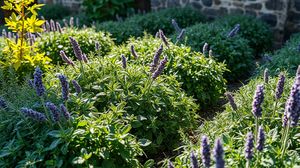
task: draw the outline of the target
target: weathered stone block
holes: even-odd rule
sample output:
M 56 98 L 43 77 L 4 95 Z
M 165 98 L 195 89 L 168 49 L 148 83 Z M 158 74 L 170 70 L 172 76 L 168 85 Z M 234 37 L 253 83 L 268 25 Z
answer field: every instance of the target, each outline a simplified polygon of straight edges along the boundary
M 213 6 L 212 5 L 212 0 L 202 0 L 203 5 L 209 7 Z
M 296 10 L 299 11 L 300 11 L 300 1 L 298 0 L 294 0 L 294 5 Z
M 244 10 L 243 10 L 239 8 L 232 8 L 234 9 L 230 9 L 230 13 L 233 14 L 244 14 Z
M 254 11 L 250 10 L 246 10 L 245 13 L 247 15 L 253 16 L 256 17 L 257 15 L 258 14 Z
M 267 9 L 272 10 L 282 10 L 284 6 L 284 4 L 282 0 L 269 0 L 267 1 L 266 1 L 265 5 Z
M 221 0 L 214 0 L 214 4 L 216 5 L 220 5 L 221 4 Z
M 260 3 L 253 3 L 245 6 L 246 9 L 250 9 L 251 10 L 252 9 L 257 10 L 261 10 L 262 8 L 262 4 Z
M 200 2 L 193 2 L 191 3 L 194 8 L 201 10 L 202 8 L 202 4 L 201 6 Z
M 260 16 L 260 20 L 261 19 L 268 23 L 270 26 L 275 27 L 276 27 L 277 23 L 277 16 L 273 14 L 263 14 Z

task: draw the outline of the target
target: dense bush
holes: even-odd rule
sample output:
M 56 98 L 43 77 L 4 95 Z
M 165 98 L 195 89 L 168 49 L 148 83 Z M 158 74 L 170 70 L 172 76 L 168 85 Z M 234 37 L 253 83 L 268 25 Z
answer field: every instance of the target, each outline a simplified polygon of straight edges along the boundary
M 199 53 L 191 51 L 190 47 L 181 46 L 177 46 L 169 42 L 169 48 L 165 47 L 161 56 L 162 59 L 165 55 L 169 58 L 170 62 L 166 71 L 164 71 L 168 74 L 172 74 L 176 75 L 177 80 L 182 83 L 182 87 L 190 96 L 194 96 L 198 101 L 202 107 L 215 103 L 223 92 L 225 91 L 226 82 L 222 75 L 226 71 L 225 64 L 215 62 L 212 58 L 205 58 L 205 56 Z M 131 63 L 141 64 L 147 66 L 153 61 L 153 57 L 160 46 L 162 42 L 159 38 L 155 38 L 150 35 L 144 34 L 146 35 L 142 38 L 135 39 L 133 38 L 126 42 L 128 43 L 113 49 L 110 55 L 114 57 L 119 57 L 122 53 L 129 59 Z M 130 48 L 133 45 L 139 57 L 136 61 L 131 54 Z
M 182 8 L 170 8 L 157 11 L 142 15 L 138 15 L 131 17 L 125 21 L 131 24 L 136 24 L 141 26 L 143 30 L 144 30 L 153 35 L 160 29 L 161 29 L 165 32 L 164 33 L 168 35 L 173 33 L 175 30 L 172 24 L 172 19 L 175 19 L 179 27 L 184 28 L 193 25 L 197 23 L 206 21 L 206 18 L 198 11 L 197 10 L 190 7 L 186 7 Z
M 59 62 L 62 60 L 59 53 L 61 50 L 64 50 L 67 56 L 75 58 L 73 51 L 72 45 L 70 43 L 69 37 L 73 37 L 74 38 L 78 41 L 81 48 L 83 52 L 87 54 L 93 51 L 95 51 L 95 44 L 97 41 L 100 45 L 100 50 L 99 52 L 101 56 L 103 56 L 108 52 L 112 49 L 111 48 L 114 44 L 109 34 L 101 32 L 96 32 L 92 29 L 83 29 L 81 30 L 68 28 L 64 30 L 62 34 L 58 32 L 43 33 L 41 38 L 37 39 L 37 42 L 39 47 L 41 51 L 45 52 L 47 56 L 51 58 L 53 63 L 55 64 Z
M 120 21 L 121 22 L 111 21 L 106 21 L 108 22 L 103 22 L 101 23 L 96 25 L 96 29 L 99 31 L 104 31 L 109 32 L 113 35 L 112 36 L 117 44 L 120 44 L 125 41 L 131 37 L 138 37 L 142 36 L 143 32 L 142 27 L 139 25 L 135 23 L 131 23 Z
M 231 72 L 226 73 L 225 76 L 229 81 L 238 80 L 248 77 L 253 67 L 254 62 L 253 51 L 248 45 L 248 41 L 236 34 L 234 37 L 226 37 L 231 28 L 223 26 L 219 24 L 198 24 L 187 28 L 185 33 L 187 38 L 186 45 L 191 46 L 192 50 L 201 51 L 205 43 L 208 43 L 213 53 L 213 57 L 219 61 L 224 61 L 228 68 Z M 177 35 L 174 35 L 173 38 L 177 38 Z
M 228 16 L 220 18 L 216 21 L 225 26 L 229 27 L 233 27 L 237 24 L 240 24 L 240 31 L 237 33 L 239 34 L 243 37 L 249 41 L 249 45 L 255 52 L 256 56 L 258 56 L 272 47 L 273 38 L 272 35 L 272 31 L 271 31 L 269 26 L 264 22 L 256 18 L 251 16 L 241 15 L 231 15 L 233 16 Z
M 245 141 L 247 132 L 253 132 L 255 135 L 255 118 L 252 112 L 252 102 L 256 86 L 265 82 L 261 79 L 254 79 L 235 93 L 234 99 L 237 106 L 237 111 L 233 110 L 229 103 L 226 105 L 226 109 L 223 113 L 219 114 L 211 121 L 204 122 L 197 131 L 199 134 L 195 138 L 197 143 L 194 143 L 187 141 L 187 145 L 183 147 L 185 149 L 182 155 L 175 158 L 176 165 L 179 167 L 188 167 L 190 161 L 189 157 L 192 150 L 196 153 L 198 161 L 201 162 L 199 150 L 202 149 L 200 140 L 202 135 L 208 135 L 212 151 L 214 139 L 221 137 L 224 146 L 225 154 L 225 167 L 246 167 L 245 150 Z M 282 96 L 279 100 L 275 101 L 275 89 L 279 78 L 271 78 L 268 84 L 264 84 L 264 100 L 262 104 L 262 116 L 257 122 L 263 127 L 265 134 L 265 144 L 262 152 L 258 152 L 258 150 L 254 148 L 254 156 L 249 167 L 297 167 L 300 165 L 299 152 L 300 154 L 299 135 L 299 125 L 290 129 L 290 133 L 288 137 L 288 148 L 282 157 L 283 147 L 283 134 L 285 127 L 282 126 L 282 119 L 287 99 L 290 94 L 291 86 L 294 80 L 291 78 L 286 80 Z M 212 161 L 213 166 L 215 162 Z M 256 148 L 257 142 L 254 147 Z
M 180 84 L 176 81 L 174 76 L 161 76 L 154 80 L 150 77 L 148 67 L 134 65 L 128 62 L 126 69 L 123 69 L 120 57 L 114 59 L 100 58 L 90 59 L 90 64 L 84 64 L 82 75 L 72 67 L 67 67 L 65 70 L 58 66 L 53 72 L 49 72 L 47 76 L 47 83 L 54 88 L 58 86 L 53 82 L 55 73 L 59 73 L 68 74 L 68 79 L 77 79 L 83 91 L 87 95 L 82 95 L 81 101 L 85 101 L 90 99 L 94 101 L 93 106 L 100 111 L 106 111 L 111 104 L 115 106 L 123 102 L 125 103 L 124 111 L 125 110 L 124 116 L 131 116 L 135 118 L 131 123 L 133 128 L 131 132 L 139 138 L 143 138 L 151 140 L 152 144 L 145 149 L 150 154 L 162 150 L 171 149 L 176 146 L 180 137 L 178 131 L 182 129 L 187 132 L 195 126 L 196 113 L 197 107 L 192 98 L 188 97 L 180 88 Z
M 290 38 L 282 48 L 276 51 L 275 51 L 274 55 L 266 55 L 267 58 L 264 63 L 259 69 L 259 73 L 263 72 L 265 68 L 268 68 L 271 75 L 277 74 L 281 71 L 286 71 L 292 75 L 294 75 L 300 62 L 300 50 L 299 46 L 300 42 L 300 34 L 295 34 Z
M 0 149 L 0 167 L 84 167 L 88 166 L 109 167 L 140 167 L 141 165 L 137 159 L 138 156 L 142 156 L 142 152 L 141 145 L 145 145 L 146 141 L 142 139 L 138 141 L 129 131 L 131 130 L 130 117 L 124 117 L 123 105 L 115 106 L 111 106 L 107 104 L 108 110 L 104 111 L 98 111 L 92 107 L 93 101 L 80 101 L 79 95 L 73 94 L 69 95 L 71 100 L 67 103 L 69 112 L 71 112 L 71 117 L 69 120 L 61 114 L 60 121 L 56 122 L 49 118 L 48 121 L 40 121 L 33 119 L 35 117 L 22 112 L 21 108 L 30 108 L 43 114 L 47 114 L 43 107 L 43 102 L 50 101 L 58 105 L 63 103 L 58 95 L 59 91 L 50 88 L 46 90 L 47 94 L 43 96 L 45 101 L 41 101 L 41 98 L 37 96 L 36 91 L 27 84 L 19 85 L 13 81 L 5 82 L 1 79 L 1 85 L 5 86 L 0 92 L 1 97 L 0 104 Z M 7 106 L 3 106 L 3 100 L 6 102 Z M 57 78 L 52 80 L 58 80 Z
M 45 19 L 49 20 L 51 19 L 56 20 L 63 19 L 65 17 L 70 15 L 71 13 L 70 9 L 67 7 L 57 4 L 48 4 L 44 6 L 43 6 L 41 10 L 38 12 L 39 16 L 43 16 Z
M 122 22 L 114 22 L 110 21 L 97 24 L 97 30 L 104 30 L 109 32 L 115 37 L 118 44 L 122 43 L 132 36 L 137 37 L 141 36 L 143 31 L 145 31 L 153 35 L 161 28 L 165 34 L 170 34 L 176 31 L 172 24 L 172 19 L 175 19 L 178 25 L 182 28 L 201 22 L 206 20 L 204 16 L 196 10 L 189 7 L 184 8 L 173 8 L 165 9 L 155 12 L 153 12 L 141 15 L 136 15 L 128 18 Z
M 133 11 L 134 0 L 107 0 L 103 1 L 88 0 L 84 0 L 83 3 L 83 4 L 85 11 L 85 15 L 87 15 L 90 19 L 102 21 L 104 20 L 108 20 L 115 19 L 116 16 L 126 16 L 126 15 L 129 11 Z

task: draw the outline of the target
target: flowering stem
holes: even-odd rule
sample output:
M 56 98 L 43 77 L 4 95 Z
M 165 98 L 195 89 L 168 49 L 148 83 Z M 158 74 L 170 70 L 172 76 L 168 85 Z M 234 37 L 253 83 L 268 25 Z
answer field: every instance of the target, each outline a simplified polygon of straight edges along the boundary
M 257 116 L 255 119 L 255 141 L 257 144 L 258 140 L 258 131 L 259 125 L 258 127 L 259 123 L 259 120 Z
M 50 114 L 49 114 L 45 104 L 45 100 L 44 100 L 43 96 L 39 97 L 41 98 L 41 100 L 45 113 L 48 120 L 49 122 L 51 119 Z M 50 121 L 49 123 L 51 123 Z
M 276 98 L 274 107 L 273 112 L 273 117 L 275 117 L 277 108 L 278 100 Z
M 247 159 L 246 164 L 246 168 L 250 168 L 250 159 Z
M 286 127 L 286 129 L 284 133 L 284 139 L 282 149 L 282 156 L 281 156 L 283 160 L 286 150 L 287 146 L 287 142 L 289 134 L 290 126 L 290 119 Z
M 84 74 L 84 68 L 81 60 L 80 63 L 80 70 L 82 74 L 83 78 L 84 76 L 85 72 Z

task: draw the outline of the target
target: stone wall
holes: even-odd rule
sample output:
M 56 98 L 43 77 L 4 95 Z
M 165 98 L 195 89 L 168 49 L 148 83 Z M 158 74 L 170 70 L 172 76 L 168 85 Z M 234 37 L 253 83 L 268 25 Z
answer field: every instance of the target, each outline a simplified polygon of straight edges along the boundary
M 271 26 L 274 31 L 275 37 L 277 42 L 281 42 L 284 38 L 284 36 L 296 31 L 300 29 L 300 0 L 151 0 L 152 4 L 152 9 L 156 10 L 158 9 L 177 6 L 183 6 L 190 5 L 199 10 L 204 14 L 212 18 L 220 16 L 227 14 L 245 14 L 252 15 L 265 21 Z
M 81 7 L 82 1 L 84 0 L 38 0 L 39 3 L 48 4 L 61 4 L 61 5 L 69 7 L 72 11 L 79 11 Z

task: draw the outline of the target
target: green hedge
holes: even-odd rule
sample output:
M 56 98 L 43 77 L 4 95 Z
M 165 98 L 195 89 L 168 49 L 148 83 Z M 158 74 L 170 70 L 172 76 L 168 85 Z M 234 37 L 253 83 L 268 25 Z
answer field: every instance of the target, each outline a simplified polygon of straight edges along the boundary
M 260 75 L 264 71 L 265 67 L 269 69 L 271 75 L 273 75 L 277 74 L 281 71 L 287 71 L 289 74 L 294 75 L 297 69 L 298 65 L 300 65 L 300 50 L 299 46 L 300 42 L 300 34 L 294 34 L 285 44 L 282 48 L 276 51 L 273 55 L 271 54 L 266 54 L 267 59 L 266 57 L 264 64 L 262 64 L 258 71 Z
M 201 166 L 201 155 L 199 151 L 201 148 L 201 137 L 204 135 L 208 136 L 211 149 L 212 151 L 213 149 L 215 139 L 220 137 L 223 143 L 225 156 L 225 167 L 245 167 L 246 163 L 245 154 L 244 156 L 246 135 L 249 131 L 255 134 L 255 118 L 251 111 L 253 98 L 257 85 L 264 84 L 264 100 L 262 106 L 262 116 L 259 120 L 259 123 L 263 128 L 265 132 L 265 143 L 263 151 L 259 153 L 255 148 L 254 152 L 254 156 L 250 163 L 250 167 L 298 167 L 300 163 L 299 155 L 300 151 L 299 136 L 299 126 L 290 129 L 290 133 L 288 139 L 288 148 L 284 156 L 281 156 L 283 144 L 281 140 L 283 134 L 282 119 L 286 102 L 290 93 L 291 86 L 295 79 L 290 78 L 286 79 L 283 95 L 277 102 L 275 111 L 274 109 L 275 102 L 274 98 L 275 90 L 278 80 L 277 76 L 269 80 L 269 84 L 265 84 L 262 78 L 252 80 L 246 85 L 235 92 L 234 97 L 237 107 L 237 111 L 234 111 L 228 103 L 225 111 L 219 114 L 211 121 L 207 121 L 196 130 L 198 134 L 194 137 L 197 141 L 189 142 L 188 140 L 182 148 L 185 149 L 181 155 L 177 156 L 174 160 L 174 164 L 179 167 L 187 167 L 190 163 L 190 155 L 191 151 L 194 151 Z M 211 160 L 211 165 L 215 165 L 214 159 Z M 254 148 L 256 147 L 256 143 L 254 141 Z
M 231 28 L 224 26 L 220 24 L 213 23 L 211 24 L 199 24 L 186 28 L 186 45 L 191 46 L 192 49 L 196 51 L 202 51 L 202 47 L 204 46 L 204 43 L 209 43 L 210 48 L 213 52 L 213 57 L 217 60 L 226 64 L 228 68 L 231 72 L 227 72 L 225 75 L 226 79 L 232 81 L 236 80 L 240 80 L 248 77 L 251 72 L 253 68 L 254 62 L 253 50 L 250 48 L 247 40 L 238 35 L 230 38 L 227 35 Z M 172 36 L 174 40 L 177 36 L 177 34 Z
M 195 120 L 197 117 L 195 113 L 198 108 L 193 99 L 189 97 L 181 90 L 180 85 L 176 80 L 174 76 L 161 76 L 153 81 L 149 74 L 149 68 L 132 64 L 129 61 L 126 69 L 123 69 L 120 56 L 114 59 L 105 57 L 90 59 L 90 64 L 84 64 L 84 74 L 69 66 L 65 69 L 58 67 L 46 75 L 48 85 L 57 88 L 55 74 L 60 73 L 67 74 L 69 79 L 77 79 L 83 90 L 83 94 L 80 101 L 84 102 L 88 100 L 92 101 L 93 107 L 99 111 L 105 111 L 109 109 L 111 105 L 117 106 L 124 103 L 124 115 L 132 118 L 130 123 L 133 129 L 130 132 L 138 137 L 139 139 L 144 138 L 152 141 L 151 145 L 145 149 L 148 156 L 152 154 L 157 154 L 161 151 L 177 147 L 180 136 L 179 130 L 183 130 L 188 133 L 195 125 Z M 81 66 L 77 61 L 77 67 Z
M 199 102 L 201 107 L 206 107 L 211 104 L 216 103 L 220 96 L 224 93 L 226 85 L 226 81 L 223 77 L 223 74 L 226 70 L 225 65 L 221 63 L 218 63 L 211 58 L 205 58 L 205 56 L 199 53 L 191 51 L 191 48 L 183 46 L 176 46 L 170 42 L 170 47 L 168 48 L 164 45 L 164 51 L 160 58 L 162 59 L 165 55 L 169 58 L 170 62 L 167 69 L 166 74 L 175 74 L 178 81 L 182 83 L 182 87 L 190 96 L 194 96 Z M 145 34 L 145 36 L 137 39 L 132 38 L 125 44 L 121 46 L 114 48 L 110 54 L 114 57 L 118 57 L 123 54 L 132 61 L 130 63 L 141 64 L 147 66 L 149 66 L 152 61 L 155 54 L 162 42 L 160 39 L 152 37 L 151 35 Z M 131 45 L 133 45 L 139 57 L 137 60 L 133 59 L 130 50 Z
M 262 53 L 271 49 L 273 41 L 273 36 L 269 26 L 264 22 L 252 16 L 240 15 L 230 15 L 232 16 L 227 16 L 220 18 L 219 19 L 215 21 L 225 26 L 229 27 L 233 27 L 237 24 L 240 24 L 240 31 L 237 33 L 239 34 L 243 37 L 249 41 L 249 45 L 255 52 L 256 56 L 261 56 Z
M 164 33 L 168 35 L 172 34 L 175 30 L 172 24 L 172 19 L 175 19 L 178 24 L 181 28 L 186 28 L 184 27 L 190 26 L 197 23 L 206 21 L 206 18 L 200 13 L 196 10 L 190 7 L 185 7 L 183 8 L 171 8 L 160 10 L 156 12 L 153 12 L 141 15 L 137 15 L 130 17 L 126 19 L 122 22 L 112 22 L 112 21 L 100 23 L 96 25 L 96 29 L 102 31 L 107 31 L 111 33 L 114 38 L 116 38 L 116 42 L 119 44 L 123 42 L 132 36 L 137 37 L 141 36 L 143 31 L 145 31 L 153 35 L 161 28 L 164 32 Z
M 41 52 L 45 52 L 47 56 L 51 58 L 52 59 L 52 63 L 56 64 L 62 62 L 62 60 L 59 53 L 61 50 L 65 50 L 66 55 L 74 59 L 76 58 L 74 54 L 72 46 L 69 39 L 70 36 L 76 39 L 78 42 L 83 52 L 87 54 L 95 51 L 95 43 L 99 41 L 100 47 L 100 55 L 103 56 L 107 54 L 111 49 L 113 47 L 114 43 L 109 34 L 101 32 L 96 32 L 92 29 L 86 29 L 66 28 L 68 29 L 64 29 L 62 34 L 58 32 L 43 33 L 41 38 L 37 39 L 38 46 Z

